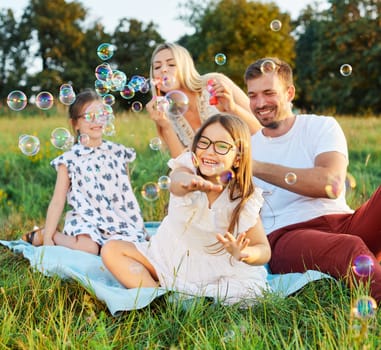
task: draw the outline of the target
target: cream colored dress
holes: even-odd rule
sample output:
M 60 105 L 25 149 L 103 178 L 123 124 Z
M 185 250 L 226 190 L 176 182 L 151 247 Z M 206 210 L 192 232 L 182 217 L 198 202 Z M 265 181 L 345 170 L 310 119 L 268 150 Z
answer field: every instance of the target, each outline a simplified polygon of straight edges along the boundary
M 263 266 L 252 266 L 236 260 L 227 252 L 213 253 L 212 245 L 217 242 L 216 233 L 224 234 L 227 230 L 232 212 L 238 201 L 230 201 L 228 192 L 226 188 L 209 208 L 207 195 L 199 190 L 180 197 L 171 194 L 168 213 L 159 227 L 157 232 L 147 243 L 135 243 L 137 247 L 149 260 L 157 272 L 161 286 L 188 295 L 213 297 L 225 303 L 230 304 L 242 301 L 251 303 L 267 289 L 267 272 Z M 242 211 L 240 216 L 238 232 L 244 232 L 255 225 L 263 200 L 260 189 L 256 189 Z M 169 161 L 169 166 L 173 169 L 180 166 L 186 166 L 193 169 L 190 153 L 186 152 L 177 158 Z

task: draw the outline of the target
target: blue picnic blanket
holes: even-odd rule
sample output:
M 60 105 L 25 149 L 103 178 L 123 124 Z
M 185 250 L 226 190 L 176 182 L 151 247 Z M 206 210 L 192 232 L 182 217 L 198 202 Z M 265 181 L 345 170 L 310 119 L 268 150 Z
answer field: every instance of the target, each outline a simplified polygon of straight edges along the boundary
M 30 261 L 31 266 L 44 274 L 48 276 L 57 275 L 63 278 L 71 278 L 76 280 L 95 295 L 100 300 L 104 301 L 112 315 L 116 315 L 119 312 L 142 308 L 148 305 L 156 298 L 168 292 L 168 290 L 161 288 L 141 288 L 127 289 L 120 284 L 104 266 L 100 257 L 92 254 L 59 246 L 46 246 L 36 247 L 22 240 L 8 241 L 0 240 L 0 244 L 4 245 L 16 253 L 20 253 Z M 314 270 L 309 270 L 304 273 L 272 274 L 270 272 L 267 279 L 272 291 L 284 297 L 294 293 L 310 282 L 324 278 L 330 278 L 330 276 Z M 160 222 L 147 222 L 145 225 L 149 235 L 154 235 Z

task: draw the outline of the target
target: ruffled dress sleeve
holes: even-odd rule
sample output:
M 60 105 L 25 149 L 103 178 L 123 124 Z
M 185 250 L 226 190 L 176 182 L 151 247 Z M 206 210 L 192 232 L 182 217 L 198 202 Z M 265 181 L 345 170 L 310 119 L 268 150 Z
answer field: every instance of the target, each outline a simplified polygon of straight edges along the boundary
M 192 152 L 186 151 L 185 151 L 176 158 L 173 158 L 169 160 L 167 164 L 170 169 L 174 170 L 178 168 L 185 167 L 192 171 L 195 175 L 196 173 L 196 168 L 194 165 Z
M 264 201 L 262 194 L 263 190 L 258 187 L 256 187 L 254 192 L 249 199 L 242 210 L 240 214 L 238 225 L 238 233 L 242 233 L 255 226 L 259 217 L 259 213 Z
M 51 161 L 50 164 L 57 172 L 60 165 L 64 165 L 68 168 L 69 168 L 70 162 L 69 158 L 67 156 L 67 152 L 65 152 Z

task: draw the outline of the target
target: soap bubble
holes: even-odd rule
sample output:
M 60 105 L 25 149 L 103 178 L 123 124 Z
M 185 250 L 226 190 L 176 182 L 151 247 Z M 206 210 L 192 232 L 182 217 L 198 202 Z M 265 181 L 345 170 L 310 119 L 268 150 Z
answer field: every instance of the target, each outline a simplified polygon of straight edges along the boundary
M 60 102 L 66 105 L 70 105 L 75 102 L 76 96 L 76 95 L 71 85 L 69 84 L 63 84 L 60 86 L 59 93 L 59 98 Z
M 119 70 L 113 70 L 110 81 L 110 89 L 113 91 L 122 91 L 125 86 L 127 81 L 127 77 L 125 73 Z
M 102 101 L 103 99 L 103 104 L 111 106 L 115 104 L 115 99 L 114 95 L 110 94 L 105 94 L 104 96 L 103 94 Z
M 224 65 L 226 63 L 227 59 L 226 55 L 222 53 L 217 53 L 214 58 L 216 64 L 219 65 Z
M 233 178 L 234 180 L 235 175 L 233 171 L 229 169 L 229 170 L 224 171 L 220 173 L 217 177 L 217 181 L 222 184 L 228 184 Z
M 89 135 L 87 134 L 80 134 L 78 138 L 78 143 L 79 143 L 84 146 L 85 146 L 89 145 L 90 139 Z
M 131 77 L 129 82 L 128 83 L 129 86 L 134 89 L 135 92 L 141 91 L 143 85 L 144 86 L 146 82 L 146 80 L 144 77 L 137 75 L 135 75 Z
M 164 76 L 162 79 L 161 85 L 165 87 L 166 89 L 170 89 L 174 87 L 176 83 L 176 78 L 173 76 Z
M 296 174 L 292 172 L 287 172 L 289 173 L 286 173 L 284 180 L 287 183 L 285 184 L 291 185 L 295 184 L 297 181 L 297 176 Z
M 121 89 L 120 94 L 124 99 L 132 99 L 135 95 L 135 91 L 133 87 L 127 84 Z
M 54 103 L 54 99 L 52 94 L 51 93 L 46 91 L 41 91 L 36 97 L 35 103 L 37 107 L 43 110 L 47 110 L 51 108 L 52 107 Z
M 150 85 L 149 80 L 145 80 L 144 85 L 143 83 L 140 87 L 140 90 L 139 91 L 144 94 L 148 93 L 150 90 Z
M 113 55 L 115 50 L 115 46 L 111 44 L 107 43 L 103 43 L 99 45 L 97 49 L 97 53 L 98 57 L 102 60 L 106 60 L 110 59 Z
M 281 29 L 282 25 L 281 21 L 277 19 L 276 19 L 272 21 L 271 20 L 270 27 L 272 31 L 279 31 Z
M 159 137 L 155 137 L 150 140 L 149 145 L 151 149 L 156 151 L 161 149 L 162 145 L 162 142 L 160 138 Z
M 7 97 L 7 104 L 9 108 L 15 111 L 19 111 L 25 108 L 27 104 L 27 97 L 24 92 L 23 92 L 19 90 L 15 90 L 11 92 L 10 92 Z
M 100 80 L 107 81 L 111 79 L 112 75 L 112 70 L 111 66 L 107 63 L 103 63 L 99 65 L 98 65 L 95 70 L 95 75 L 98 80 Z
M 111 121 L 106 121 L 106 122 L 103 126 L 103 134 L 106 136 L 114 136 L 116 132 L 114 123 Z
M 261 72 L 264 74 L 268 74 L 274 72 L 276 68 L 276 63 L 272 60 L 268 59 L 263 61 L 260 67 Z
M 18 144 L 19 148 L 23 154 L 29 156 L 33 156 L 37 154 L 39 152 L 40 148 L 40 143 L 39 139 L 35 136 L 31 135 L 24 135 L 26 134 L 19 136 L 19 142 Z
M 337 199 L 340 194 L 342 189 L 342 185 L 339 177 L 331 177 L 328 182 L 328 183 L 325 187 L 325 191 L 329 199 Z
M 352 316 L 359 319 L 368 319 L 374 317 L 376 313 L 377 308 L 377 304 L 376 302 L 372 297 L 368 296 L 362 296 L 357 299 L 354 304 L 351 311 Z
M 164 176 L 159 177 L 158 181 L 158 185 L 160 189 L 164 190 L 168 190 L 171 182 L 170 177 L 168 176 L 162 175 Z
M 59 128 L 56 128 L 52 131 L 50 140 L 53 146 L 59 149 L 64 149 L 68 147 L 69 146 L 67 145 L 71 143 L 71 135 L 70 131 L 65 128 L 61 127 L 57 127 Z
M 167 92 L 165 96 L 168 102 L 168 108 L 167 110 L 168 114 L 175 116 L 179 116 L 184 114 L 188 109 L 189 105 L 189 100 L 186 94 L 185 95 L 182 91 L 176 90 L 172 90 L 174 91 Z
M 95 90 L 96 91 L 98 95 L 103 96 L 109 92 L 110 90 L 110 85 L 111 85 L 109 81 L 105 81 L 103 80 L 97 79 L 94 84 Z
M 363 277 L 367 277 L 368 276 L 373 272 L 374 268 L 374 263 L 371 257 L 367 255 L 363 254 L 358 256 L 354 259 L 352 268 L 354 272 L 357 276 Z
M 234 330 L 226 330 L 224 333 L 222 340 L 226 343 L 229 342 L 233 341 L 235 337 L 235 333 Z
M 340 69 L 340 73 L 341 75 L 346 77 L 351 75 L 352 73 L 352 66 L 348 64 L 345 64 L 341 65 Z
M 193 151 L 191 154 L 191 159 L 192 163 L 196 169 L 197 168 L 199 167 L 199 162 L 197 157 Z
M 355 189 L 357 184 L 356 181 L 356 180 L 353 175 L 348 172 L 347 173 L 345 181 L 345 186 L 347 191 L 349 191 Z
M 153 182 L 148 182 L 142 187 L 141 194 L 143 198 L 144 199 L 148 201 L 154 201 L 158 199 L 159 197 L 160 188 L 159 188 L 158 184 L 157 184 Z
M 139 101 L 134 101 L 131 105 L 131 110 L 134 112 L 141 112 L 143 110 L 143 106 L 141 102 Z
M 155 96 L 155 102 L 153 105 L 153 109 L 159 111 L 164 112 L 168 111 L 169 103 L 169 101 L 163 96 Z

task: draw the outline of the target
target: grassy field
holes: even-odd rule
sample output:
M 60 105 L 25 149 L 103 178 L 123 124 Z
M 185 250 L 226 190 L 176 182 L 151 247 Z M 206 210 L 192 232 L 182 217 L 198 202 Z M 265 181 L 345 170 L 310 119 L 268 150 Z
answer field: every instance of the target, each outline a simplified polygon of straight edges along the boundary
M 350 312 L 352 303 L 359 295 L 365 295 L 367 290 L 348 290 L 341 281 L 323 280 L 311 283 L 295 294 L 285 299 L 275 295 L 268 295 L 256 305 L 248 309 L 210 304 L 207 300 L 198 300 L 186 308 L 165 296 L 157 299 L 146 308 L 124 313 L 117 317 L 111 317 L 105 305 L 75 281 L 65 281 L 55 277 L 46 277 L 37 272 L 33 272 L 26 259 L 0 246 L 0 349 L 254 349 L 381 349 L 380 315 L 367 319 L 353 319 Z M 0 119 L 0 239 L 14 240 L 34 225 L 42 224 L 55 181 L 55 172 L 48 163 L 61 152 L 50 144 L 50 132 L 57 127 L 68 127 L 65 117 L 41 115 L 37 117 L 25 117 L 15 114 Z M 168 153 L 163 150 L 155 151 L 149 147 L 149 140 L 156 136 L 155 127 L 145 114 L 119 115 L 116 122 L 116 135 L 108 139 L 136 148 L 138 156 L 131 170 L 132 182 L 146 220 L 159 220 L 163 217 L 169 194 L 162 190 L 159 200 L 154 202 L 146 202 L 139 193 L 145 183 L 157 180 L 159 176 L 167 174 Z M 348 193 L 348 201 L 354 208 L 368 198 L 381 181 L 381 120 L 369 117 L 360 119 L 345 117 L 338 119 L 347 136 L 350 153 L 350 172 L 356 180 L 357 186 Z M 39 137 L 41 144 L 40 152 L 34 158 L 23 155 L 18 148 L 18 137 L 22 134 L 32 134 Z

